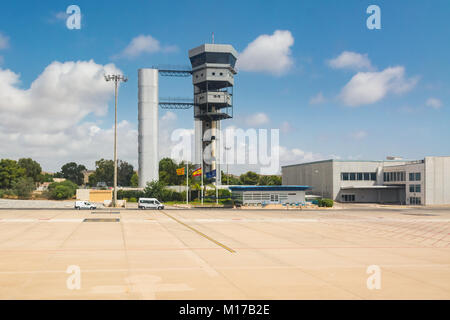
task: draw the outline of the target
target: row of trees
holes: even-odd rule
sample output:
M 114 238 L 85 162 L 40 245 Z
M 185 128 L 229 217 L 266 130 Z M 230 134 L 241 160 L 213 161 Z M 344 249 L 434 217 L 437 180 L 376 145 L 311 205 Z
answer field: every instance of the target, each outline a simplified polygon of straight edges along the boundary
M 89 176 L 87 184 L 93 188 L 99 184 L 104 184 L 107 186 L 112 186 L 114 177 L 114 160 L 109 160 L 101 159 L 95 162 L 95 171 L 91 174 Z M 78 185 L 84 185 L 84 173 L 88 170 L 85 166 L 74 162 L 70 162 L 61 167 L 61 171 L 55 174 L 55 177 L 64 178 Z M 118 186 L 137 186 L 137 174 L 135 174 L 133 166 L 126 161 L 118 160 Z
M 22 158 L 17 161 L 9 159 L 0 159 L 0 184 L 1 198 L 4 194 L 11 195 L 16 195 L 20 197 L 28 197 L 35 188 L 36 183 L 47 181 L 48 176 L 41 173 L 42 169 L 39 163 L 29 158 Z
M 43 173 L 41 165 L 30 158 L 22 158 L 17 161 L 9 159 L 0 159 L 0 198 L 6 196 L 17 196 L 21 198 L 28 198 L 40 183 L 47 182 L 52 182 L 43 196 L 54 199 L 62 199 L 72 197 L 75 193 L 78 186 L 85 184 L 84 178 L 87 169 L 84 165 L 73 162 L 66 163 L 62 166 L 60 171 L 54 174 Z M 108 186 L 113 186 L 114 163 L 113 160 L 100 159 L 96 163 L 95 171 L 90 175 L 88 185 L 95 186 L 101 181 Z M 132 165 L 124 161 L 119 160 L 118 173 L 118 186 L 137 186 L 139 181 Z M 58 183 L 53 182 L 53 178 L 64 178 L 66 181 Z
M 140 197 L 156 198 L 163 202 L 172 201 L 180 201 L 184 202 L 186 199 L 186 191 L 178 192 L 170 189 L 161 181 L 151 181 L 153 182 L 148 182 L 146 186 L 143 191 L 135 190 L 118 190 L 118 199 L 125 199 L 130 202 L 136 202 Z M 219 189 L 218 191 L 219 201 L 224 204 L 231 201 L 231 191 L 224 189 Z M 189 192 L 189 201 L 200 200 L 200 189 L 192 187 Z M 206 191 L 205 198 L 205 202 L 211 201 L 209 202 L 215 201 L 215 197 L 216 193 L 214 189 L 210 189 Z
M 46 177 L 41 174 L 42 170 L 41 166 L 35 161 L 29 158 L 22 158 L 17 161 L 8 159 L 0 159 L 0 189 L 9 189 L 13 187 L 20 179 L 26 179 L 32 183 L 44 181 Z
M 30 158 L 22 158 L 17 161 L 8 159 L 0 159 L 0 190 L 2 190 L 0 196 L 7 194 L 16 195 L 20 197 L 28 197 L 36 188 L 39 183 L 48 182 L 53 182 L 53 178 L 64 178 L 72 183 L 60 184 L 53 184 L 49 191 L 49 197 L 60 199 L 62 194 L 73 194 L 77 186 L 86 184 L 92 187 L 101 185 L 106 186 L 113 186 L 114 164 L 113 160 L 101 159 L 95 162 L 95 171 L 90 174 L 87 183 L 85 183 L 85 174 L 87 170 L 86 166 L 72 162 L 67 163 L 62 166 L 60 171 L 53 175 L 48 173 L 43 173 L 41 165 L 37 162 Z M 228 175 L 222 172 L 222 184 L 239 185 L 281 185 L 281 177 L 274 175 L 270 176 L 260 175 L 254 172 L 250 171 L 239 176 L 232 175 Z M 177 169 L 186 166 L 184 162 L 179 163 L 169 158 L 163 158 L 159 164 L 159 179 L 163 185 L 186 185 L 186 175 L 177 175 Z M 138 187 L 138 177 L 132 165 L 125 161 L 118 160 L 118 186 Z M 189 181 L 193 190 L 199 190 L 200 178 L 195 178 L 191 175 L 197 167 L 189 163 Z M 204 185 L 214 182 L 214 179 L 208 179 L 204 178 Z
M 260 175 L 254 172 L 249 171 L 238 176 L 226 174 L 222 170 L 222 184 L 237 185 L 281 185 L 281 177 L 276 175 Z M 163 158 L 159 163 L 159 180 L 166 185 L 186 185 L 186 175 L 178 176 L 176 170 L 179 168 L 186 167 L 186 163 L 182 162 L 178 163 L 172 159 L 168 158 Z M 199 179 L 193 181 L 192 173 L 197 167 L 189 163 L 189 181 L 193 184 L 197 184 Z M 203 183 L 207 184 L 213 182 L 215 179 L 205 179 Z

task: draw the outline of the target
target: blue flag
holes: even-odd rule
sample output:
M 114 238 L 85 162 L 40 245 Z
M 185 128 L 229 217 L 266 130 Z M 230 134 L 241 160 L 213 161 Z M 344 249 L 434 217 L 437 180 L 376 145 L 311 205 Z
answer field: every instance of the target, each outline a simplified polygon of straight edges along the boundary
M 206 178 L 211 178 L 216 177 L 216 170 L 212 170 L 212 171 L 206 173 Z

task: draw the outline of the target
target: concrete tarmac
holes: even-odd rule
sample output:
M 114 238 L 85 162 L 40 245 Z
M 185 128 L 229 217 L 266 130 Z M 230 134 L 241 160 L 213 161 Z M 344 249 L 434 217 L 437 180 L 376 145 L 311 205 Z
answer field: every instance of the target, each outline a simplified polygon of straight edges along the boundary
M 114 214 L 102 211 L 50 210 L 0 210 L 0 299 L 450 299 L 450 209 L 417 209 L 361 208 L 345 210 L 288 211 L 284 210 L 169 210 L 153 211 L 121 210 Z

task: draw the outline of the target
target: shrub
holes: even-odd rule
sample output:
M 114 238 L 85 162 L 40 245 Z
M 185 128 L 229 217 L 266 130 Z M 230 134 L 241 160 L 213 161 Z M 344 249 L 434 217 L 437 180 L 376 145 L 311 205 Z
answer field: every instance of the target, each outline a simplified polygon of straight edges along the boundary
M 227 189 L 219 189 L 218 195 L 219 193 L 219 198 L 224 199 L 232 198 L 231 197 L 231 192 Z
M 119 200 L 124 199 L 130 199 L 130 203 L 132 198 L 138 199 L 145 196 L 143 191 L 135 190 L 118 190 L 118 198 Z
M 137 201 L 138 200 L 134 197 L 132 197 L 128 199 L 128 202 L 132 203 L 136 203 Z
M 50 198 L 53 199 L 59 200 L 68 199 L 72 198 L 76 193 L 78 186 L 74 183 L 69 180 L 68 180 L 58 183 L 53 183 L 49 185 L 48 192 Z
M 148 182 L 145 189 L 144 190 L 145 197 L 150 198 L 155 198 L 161 201 L 166 201 L 162 199 L 164 199 L 166 194 L 165 193 L 166 188 L 164 183 L 160 181 L 154 181 Z
M 52 190 L 50 193 L 51 198 L 54 199 L 58 200 L 69 199 L 73 197 L 74 196 L 74 192 L 73 191 L 70 187 L 62 185 L 59 185 L 52 189 Z
M 332 199 L 324 198 L 323 199 L 319 199 L 318 202 L 318 206 L 321 207 L 333 207 L 334 202 L 333 201 Z
M 168 189 L 163 189 L 161 199 L 158 198 L 158 200 L 165 202 L 166 201 L 182 201 L 184 200 L 186 195 L 184 193 L 184 199 L 182 193 L 178 192 Z

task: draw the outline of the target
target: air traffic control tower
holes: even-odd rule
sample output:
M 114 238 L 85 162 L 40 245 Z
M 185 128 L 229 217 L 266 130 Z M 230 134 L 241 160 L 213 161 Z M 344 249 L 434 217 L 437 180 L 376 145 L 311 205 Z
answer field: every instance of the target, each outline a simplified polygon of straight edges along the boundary
M 216 184 L 221 185 L 220 156 L 223 152 L 219 133 L 221 120 L 228 119 L 233 117 L 233 96 L 234 76 L 237 72 L 234 70 L 237 57 L 237 52 L 231 45 L 219 44 L 204 44 L 188 51 L 192 67 L 192 77 L 194 89 L 194 115 L 195 137 L 195 163 L 203 165 L 203 174 L 216 170 L 217 179 Z

